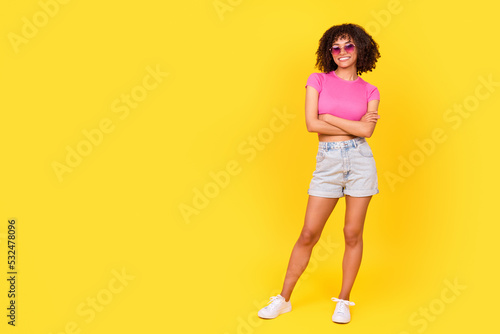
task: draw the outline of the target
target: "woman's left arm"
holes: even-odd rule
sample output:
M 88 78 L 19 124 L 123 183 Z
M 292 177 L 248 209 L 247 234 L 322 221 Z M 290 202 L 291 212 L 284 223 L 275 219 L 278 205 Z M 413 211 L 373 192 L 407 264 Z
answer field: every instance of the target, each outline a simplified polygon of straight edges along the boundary
M 323 114 L 319 115 L 322 120 L 335 126 L 351 134 L 362 137 L 369 138 L 373 134 L 377 120 L 381 117 L 378 114 L 378 110 L 379 100 L 372 100 L 368 102 L 367 112 L 360 121 L 349 120 L 342 118 L 329 114 Z

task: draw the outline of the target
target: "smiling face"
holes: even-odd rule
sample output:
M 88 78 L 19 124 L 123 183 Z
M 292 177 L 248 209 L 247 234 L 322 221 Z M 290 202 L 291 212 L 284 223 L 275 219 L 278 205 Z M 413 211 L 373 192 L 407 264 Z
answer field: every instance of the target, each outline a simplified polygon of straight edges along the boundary
M 345 38 L 341 37 L 336 40 L 332 45 L 333 49 L 331 51 L 332 56 L 334 60 L 338 67 L 346 69 L 353 66 L 356 67 L 357 55 L 357 49 L 354 44 L 354 41 L 349 37 Z

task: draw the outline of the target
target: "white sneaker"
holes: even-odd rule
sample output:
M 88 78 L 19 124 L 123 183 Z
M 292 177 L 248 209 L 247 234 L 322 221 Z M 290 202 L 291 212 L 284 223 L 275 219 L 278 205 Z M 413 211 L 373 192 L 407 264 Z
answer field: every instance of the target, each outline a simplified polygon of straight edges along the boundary
M 349 323 L 351 319 L 349 308 L 349 306 L 351 306 L 355 305 L 355 303 L 350 301 L 345 300 L 336 298 L 335 297 L 331 300 L 337 302 L 337 304 L 335 310 L 332 316 L 332 321 L 338 323 Z
M 290 301 L 286 302 L 284 298 L 279 294 L 276 296 L 270 297 L 270 300 L 267 306 L 263 307 L 262 309 L 258 311 L 258 316 L 265 319 L 271 319 L 275 318 L 281 314 L 289 312 L 292 310 L 291 303 Z

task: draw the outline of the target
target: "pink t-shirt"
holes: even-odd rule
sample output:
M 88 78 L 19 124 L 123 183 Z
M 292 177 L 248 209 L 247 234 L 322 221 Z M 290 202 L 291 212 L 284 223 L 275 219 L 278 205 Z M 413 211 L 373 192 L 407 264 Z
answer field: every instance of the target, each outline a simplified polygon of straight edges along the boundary
M 359 121 L 363 115 L 367 112 L 367 103 L 372 100 L 380 100 L 380 95 L 377 87 L 368 83 L 358 76 L 356 80 L 351 81 L 342 79 L 337 76 L 334 70 L 327 73 L 313 73 L 308 77 L 306 85 L 314 87 L 319 93 L 318 110 L 318 114 L 329 114 L 346 119 Z

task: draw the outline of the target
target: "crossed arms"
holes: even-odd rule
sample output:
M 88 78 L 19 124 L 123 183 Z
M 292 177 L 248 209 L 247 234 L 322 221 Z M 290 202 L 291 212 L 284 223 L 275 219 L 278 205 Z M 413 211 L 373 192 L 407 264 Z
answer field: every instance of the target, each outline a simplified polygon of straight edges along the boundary
M 362 117 L 360 121 L 354 121 L 345 119 L 328 114 L 324 114 L 318 115 L 318 98 L 319 94 L 317 90 L 311 86 L 306 86 L 306 94 L 305 109 L 306 125 L 308 132 L 315 132 L 328 135 L 353 135 L 368 138 L 372 135 L 377 121 L 380 117 L 378 114 L 378 110 L 379 100 L 372 100 L 368 102 L 367 113 Z

